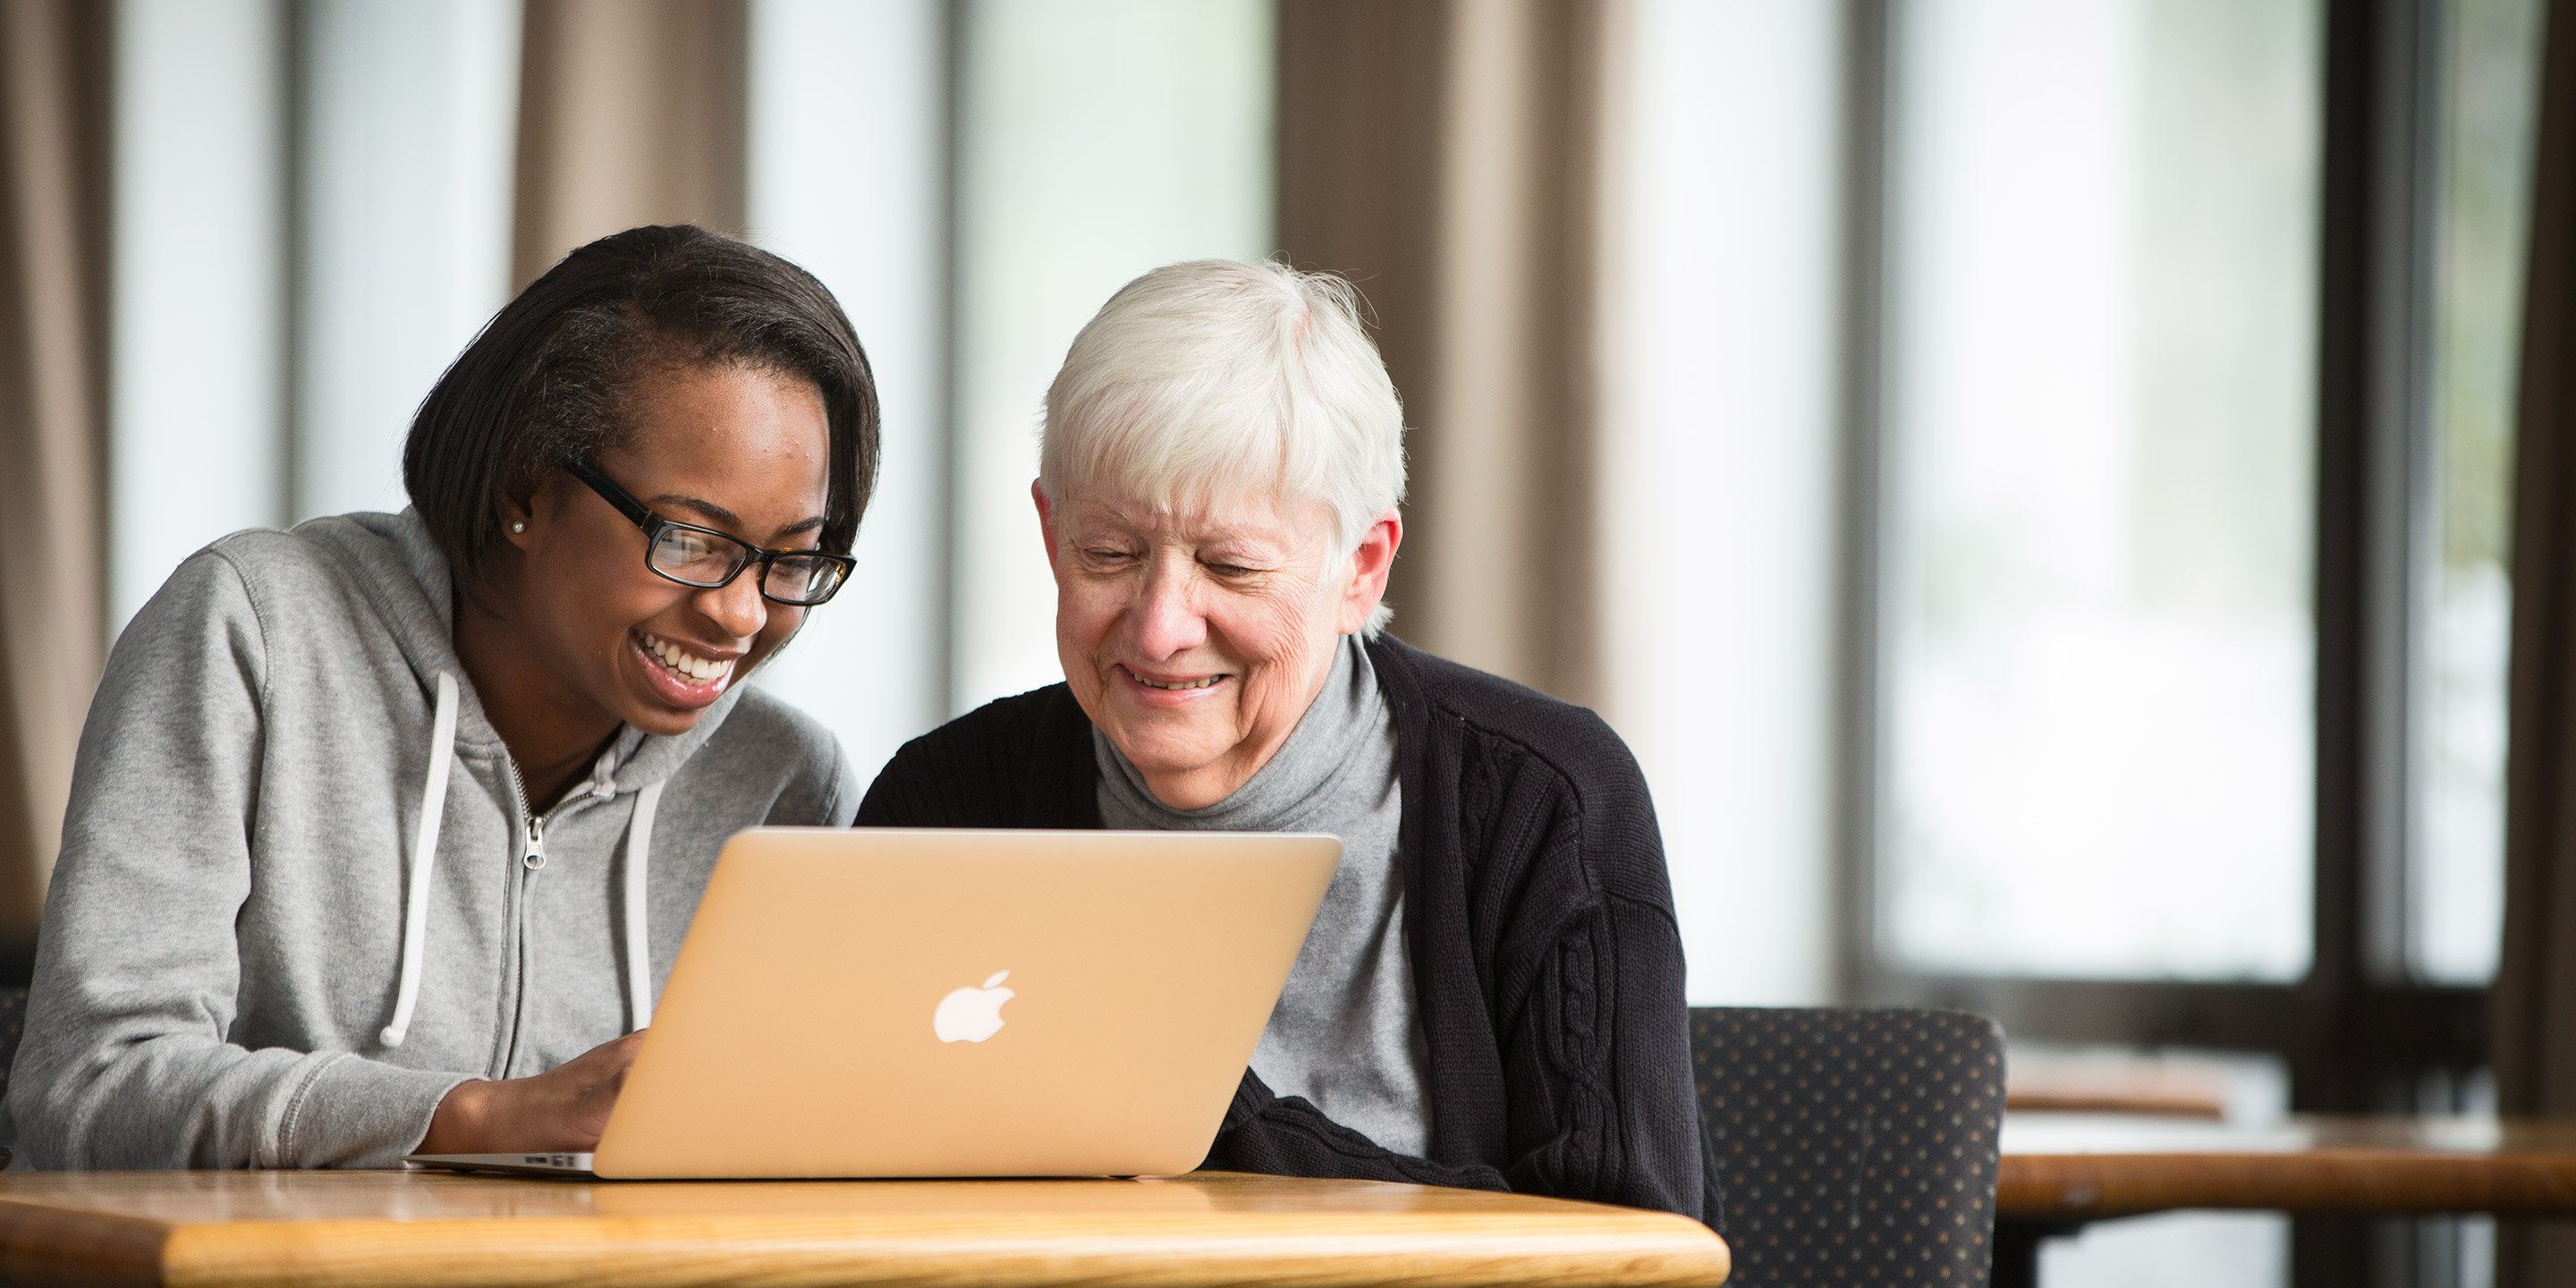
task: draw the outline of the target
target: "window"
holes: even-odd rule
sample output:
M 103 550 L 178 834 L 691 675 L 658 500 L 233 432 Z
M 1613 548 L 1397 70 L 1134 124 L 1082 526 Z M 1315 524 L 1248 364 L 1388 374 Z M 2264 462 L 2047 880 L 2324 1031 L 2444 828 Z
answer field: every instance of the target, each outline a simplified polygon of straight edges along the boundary
M 120 630 L 191 552 L 229 531 L 281 522 L 288 508 L 284 481 L 285 261 L 286 71 L 279 6 L 256 1 L 124 0 L 116 14 L 113 262 L 110 342 L 109 589 L 111 633 Z
M 878 485 L 852 549 L 859 565 L 832 603 L 808 615 L 795 643 L 762 667 L 756 679 L 831 728 L 863 784 L 908 740 L 946 719 L 943 560 L 948 515 L 945 320 L 947 194 L 948 22 L 939 0 L 761 0 L 749 11 L 746 200 L 751 239 L 813 272 L 842 303 L 869 358 L 881 405 Z
M 859 571 L 760 680 L 834 729 L 864 780 L 908 738 L 987 700 L 1060 680 L 1052 629 L 1053 590 L 1028 496 L 1043 396 L 1073 334 L 1118 286 L 1163 263 L 1205 256 L 1259 258 L 1271 249 L 1271 8 L 1258 0 L 1128 0 L 1078 7 L 1018 0 L 942 5 L 933 0 L 766 0 L 752 8 L 750 202 L 754 238 L 811 267 L 842 298 L 874 360 L 884 406 L 884 472 L 858 543 Z
M 1601 710 L 1635 752 L 1653 790 L 1695 1004 L 1817 1005 L 1833 1000 L 1836 968 L 1831 816 L 1838 409 L 1838 309 L 1842 16 L 1834 4 L 1648 0 L 1637 7 L 1622 119 L 1633 122 L 1623 261 L 1607 293 L 1619 302 L 1611 381 L 1623 405 L 1604 419 L 1604 476 L 1615 481 L 1621 503 L 1606 508 L 1603 601 L 1609 652 Z
M 466 0 L 390 5 L 321 0 L 297 6 L 296 282 L 290 518 L 405 508 L 400 453 L 416 408 L 450 363 L 509 298 L 521 17 L 517 0 Z
M 1857 330 L 1880 347 L 1855 355 L 1861 589 L 1848 631 L 1860 711 L 1847 751 L 1855 809 L 1852 967 L 1864 999 L 1961 1004 L 1996 1015 L 2021 1039 L 2234 1049 L 2281 1061 L 2295 1110 L 2460 1112 L 2490 1105 L 2482 1021 L 2500 935 L 2512 428 L 2540 12 L 2539 0 L 2096 0 L 2078 4 L 1923 0 L 1855 8 L 1879 26 L 1854 42 L 1859 164 L 1882 187 L 1854 193 Z M 2300 1278 L 2480 1283 L 2492 1247 L 2479 1221 L 2301 1223 L 2287 1243 Z
M 1029 497 L 1043 396 L 1075 333 L 1119 286 L 1164 263 L 1207 257 L 1258 259 L 1272 251 L 1273 16 L 1261 0 L 1128 0 L 1074 7 L 1028 0 L 983 0 L 964 7 L 959 40 L 956 323 L 955 640 L 951 701 L 956 710 L 1062 679 L 1053 637 L 1054 592 Z
M 1922 971 L 2080 977 L 2295 980 L 2308 967 L 2313 725 L 2313 383 L 2321 13 L 2313 0 L 2205 0 L 2058 5 L 1939 0 L 1899 7 L 1891 54 L 1882 560 L 1883 662 L 1878 937 L 1888 959 Z
M 1859 967 L 1868 991 L 1923 995 L 1909 977 L 2293 984 L 2323 971 L 2367 989 L 2478 989 L 2493 973 L 2500 932 L 2512 422 L 2541 7 L 2536 0 L 2326 6 L 2319 0 L 2105 0 L 2079 5 L 1929 0 L 1883 10 L 1877 86 L 1882 192 L 1855 196 L 1876 214 L 1876 415 L 1867 419 L 1872 623 L 1861 623 L 1863 832 Z M 2279 1050 L 2287 993 L 2246 993 L 2200 1031 Z M 2444 1060 L 2475 1060 L 2474 996 L 2452 993 L 2453 1020 L 2410 1024 Z

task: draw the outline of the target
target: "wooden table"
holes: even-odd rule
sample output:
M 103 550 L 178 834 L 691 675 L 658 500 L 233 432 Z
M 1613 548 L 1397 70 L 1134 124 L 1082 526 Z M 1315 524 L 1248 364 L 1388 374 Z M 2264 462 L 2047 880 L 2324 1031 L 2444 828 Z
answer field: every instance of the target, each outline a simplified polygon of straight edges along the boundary
M 2576 1214 L 2576 1121 L 2419 1117 L 2295 1117 L 2267 1128 L 2234 1128 L 2212 1123 L 2100 1115 L 2010 1114 L 2004 1121 L 1997 1204 L 1999 1218 L 2081 1220 L 2186 1208 L 2261 1209 L 2303 1212 Z
M 1995 1285 L 2033 1284 L 2038 1241 L 2095 1219 L 2190 1208 L 2350 1214 L 2576 1214 L 2576 1119 L 2498 1120 L 2493 1118 L 2296 1116 L 2266 1127 L 2236 1127 L 2184 1119 L 2118 1115 L 2007 1113 L 2002 1130 Z
M 2222 1120 L 2226 1115 L 2229 1085 L 2227 1068 L 2210 1061 L 2185 1057 L 2100 1056 L 2087 1054 L 2016 1054 L 2009 1065 L 2006 1086 L 2006 1112 L 2065 1112 L 2151 1114 Z
M 953 1285 L 977 1288 L 1114 1283 L 1149 1288 L 1231 1285 L 1420 1285 L 1426 1288 L 1518 1288 L 1572 1282 L 1630 1288 L 1711 1288 L 1728 1274 L 1728 1249 L 1704 1226 L 1676 1215 L 1532 1197 L 1390 1184 L 1205 1174 L 1163 1179 L 1111 1180 L 605 1183 L 394 1172 L 197 1172 L 0 1175 L 0 1280 L 11 1284 L 226 1285 L 654 1285 Z

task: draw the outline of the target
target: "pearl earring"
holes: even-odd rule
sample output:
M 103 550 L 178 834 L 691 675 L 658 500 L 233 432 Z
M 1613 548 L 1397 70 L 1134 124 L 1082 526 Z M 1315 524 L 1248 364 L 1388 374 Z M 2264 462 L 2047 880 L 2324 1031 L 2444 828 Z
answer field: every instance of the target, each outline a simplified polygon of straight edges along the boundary
M 523 522 L 513 522 L 511 528 L 514 533 L 524 533 L 527 525 Z

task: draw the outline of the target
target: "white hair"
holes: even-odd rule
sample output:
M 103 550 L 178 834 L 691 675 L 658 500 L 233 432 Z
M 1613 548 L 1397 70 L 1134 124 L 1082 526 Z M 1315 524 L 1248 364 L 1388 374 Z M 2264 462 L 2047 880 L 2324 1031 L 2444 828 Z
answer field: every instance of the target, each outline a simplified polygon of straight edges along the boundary
M 1362 327 L 1360 294 L 1348 281 L 1275 263 L 1203 260 L 1160 267 L 1122 287 L 1077 335 L 1046 397 L 1039 483 L 1052 504 L 1060 504 L 1068 487 L 1110 492 L 1171 512 L 1253 494 L 1322 504 L 1334 517 L 1327 564 L 1349 556 L 1379 517 L 1402 502 L 1405 489 L 1402 406 L 1377 350 Z M 1364 629 L 1374 637 L 1392 613 L 1382 602 Z

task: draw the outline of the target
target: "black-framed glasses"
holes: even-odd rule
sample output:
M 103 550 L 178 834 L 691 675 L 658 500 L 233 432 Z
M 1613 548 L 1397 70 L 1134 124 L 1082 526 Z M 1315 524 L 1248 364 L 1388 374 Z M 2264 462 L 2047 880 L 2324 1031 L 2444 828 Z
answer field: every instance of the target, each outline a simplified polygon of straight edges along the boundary
M 755 562 L 762 568 L 758 582 L 763 597 L 786 606 L 808 607 L 831 600 L 855 565 L 853 557 L 820 551 L 762 549 L 723 532 L 664 519 L 586 461 L 574 461 L 566 469 L 639 527 L 646 537 L 646 564 L 655 574 L 682 585 L 708 589 L 725 587 Z

